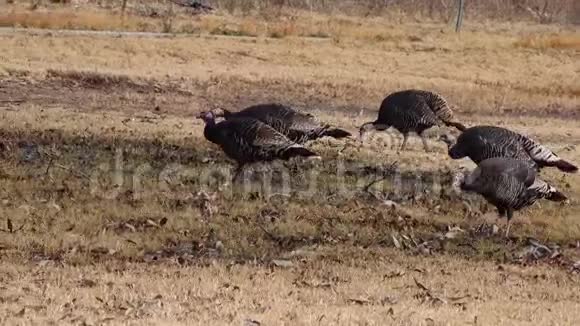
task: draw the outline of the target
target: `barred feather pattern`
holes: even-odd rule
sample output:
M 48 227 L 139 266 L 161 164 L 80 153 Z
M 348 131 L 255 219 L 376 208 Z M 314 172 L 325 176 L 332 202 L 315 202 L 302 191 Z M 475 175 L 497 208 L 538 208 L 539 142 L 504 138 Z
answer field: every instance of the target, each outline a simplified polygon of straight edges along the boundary
M 537 162 L 555 162 L 561 159 L 547 148 L 537 143 L 531 139 L 521 135 L 518 136 L 519 140 L 523 147 L 528 153 L 532 159 Z
M 460 130 L 465 130 L 464 126 L 454 120 L 453 113 L 445 99 L 441 95 L 429 91 L 412 89 L 392 93 L 383 100 L 376 123 L 392 126 L 403 133 L 412 132 L 420 133 L 427 129 L 440 124 L 450 125 L 455 127 Z
M 531 158 L 536 162 L 540 168 L 548 166 L 554 166 L 565 172 L 577 172 L 578 168 L 573 164 L 566 161 L 562 159 L 552 151 L 546 147 L 527 137 L 518 134 L 519 140 L 523 147 Z
M 263 104 L 252 106 L 238 112 L 228 112 L 225 116 L 226 119 L 237 117 L 244 117 L 256 119 L 270 126 L 296 143 L 302 144 L 309 140 L 313 140 L 325 136 L 329 136 L 339 138 L 350 136 L 350 133 L 339 129 L 333 128 L 329 125 L 321 122 L 312 115 L 298 111 L 288 106 L 275 103 L 270 104 Z
M 467 156 L 476 163 L 478 163 L 486 159 L 496 157 L 514 158 L 531 161 L 539 168 L 550 166 L 555 166 L 564 171 L 569 172 L 575 172 L 578 168 L 570 163 L 563 160 L 546 147 L 520 134 L 501 127 L 491 126 L 477 126 L 468 129 L 461 134 L 454 145 L 449 148 L 449 155 L 454 159 L 459 159 Z
M 544 198 L 549 200 L 558 201 L 563 200 L 567 198 L 554 187 L 536 177 L 536 172 L 533 166 L 529 162 L 511 158 L 492 158 L 482 161 L 474 171 L 465 177 L 461 185 L 462 189 L 480 194 L 489 202 L 497 207 L 499 211 L 503 211 L 507 209 L 518 210 L 533 204 L 538 200 Z
M 480 194 L 489 202 L 499 208 L 509 208 L 517 210 L 527 206 L 532 205 L 539 196 L 533 196 L 537 193 L 529 190 L 523 183 L 518 181 L 515 177 L 508 174 L 500 174 L 496 175 L 487 175 L 479 181 L 481 187 L 474 191 Z
M 546 182 L 538 178 L 536 178 L 534 182 L 527 190 L 531 191 L 536 194 L 541 198 L 550 198 L 552 194 L 558 193 L 560 191 L 559 190 Z
M 277 159 L 287 159 L 293 156 L 316 156 L 316 154 L 290 140 L 285 136 L 269 126 L 255 119 L 243 118 L 232 118 L 216 124 L 206 123 L 204 134 L 207 139 L 221 147 L 227 156 L 241 164 L 251 163 L 261 161 L 269 161 Z
M 496 157 L 515 158 L 525 160 L 530 160 L 530 158 L 520 142 L 517 134 L 504 128 L 492 126 L 477 126 L 468 129 L 459 136 L 456 142 L 449 150 L 449 155 L 454 159 L 468 157 L 477 164 L 486 159 Z
M 441 95 L 430 91 L 419 90 L 415 90 L 418 94 L 424 98 L 426 103 L 435 114 L 438 118 L 444 122 L 449 122 L 454 120 L 454 115 L 447 102 Z

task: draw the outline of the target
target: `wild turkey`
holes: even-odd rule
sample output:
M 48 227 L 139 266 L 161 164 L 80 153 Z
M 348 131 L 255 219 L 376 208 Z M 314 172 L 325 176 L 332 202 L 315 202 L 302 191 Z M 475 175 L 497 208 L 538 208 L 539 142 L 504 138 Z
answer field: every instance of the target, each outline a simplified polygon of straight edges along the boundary
M 495 157 L 481 161 L 476 169 L 470 173 L 459 173 L 455 176 L 454 187 L 458 187 L 462 190 L 469 192 L 474 192 L 483 196 L 488 202 L 496 207 L 500 217 L 507 216 L 507 222 L 506 237 L 509 236 L 510 223 L 514 212 L 523 208 L 531 205 L 539 199 L 544 198 L 551 201 L 563 201 L 568 198 L 552 186 L 536 177 L 536 170 L 531 162 L 512 158 L 499 158 Z
M 204 135 L 206 139 L 220 146 L 227 156 L 236 161 L 238 166 L 234 175 L 235 181 L 245 165 L 257 162 L 265 162 L 278 159 L 285 160 L 298 156 L 307 157 L 318 157 L 317 154 L 290 140 L 286 137 L 269 126 L 257 120 L 248 118 L 234 118 L 217 123 L 216 124 L 214 112 L 201 112 L 197 117 L 205 121 Z
M 217 117 L 223 117 L 227 120 L 233 118 L 238 118 L 243 117 L 256 119 L 270 126 L 286 136 L 291 140 L 297 143 L 302 144 L 309 140 L 312 140 L 326 136 L 337 138 L 343 138 L 351 136 L 349 132 L 344 130 L 332 127 L 317 120 L 313 115 L 297 111 L 288 106 L 275 103 L 269 104 L 261 104 L 248 107 L 238 112 L 233 112 L 223 109 L 216 110 Z
M 539 170 L 544 167 L 556 167 L 562 171 L 567 172 L 577 172 L 578 168 L 573 164 L 562 159 L 546 147 L 527 137 L 504 128 L 492 126 L 476 126 L 465 130 L 455 141 L 453 137 L 447 134 L 441 136 L 441 140 L 448 144 L 448 155 L 453 159 L 458 159 L 468 156 L 473 162 L 478 163 L 488 158 L 497 157 L 514 158 L 533 161 Z
M 409 132 L 416 132 L 421 138 L 425 151 L 429 151 L 429 147 L 423 133 L 426 130 L 442 123 L 448 126 L 452 126 L 461 131 L 467 129 L 464 125 L 454 120 L 453 113 L 446 101 L 442 96 L 433 92 L 420 90 L 411 89 L 393 93 L 387 96 L 383 101 L 380 107 L 377 121 L 364 123 L 360 128 L 360 134 L 361 140 L 365 132 L 372 130 L 376 130 L 383 131 L 392 126 L 403 134 L 404 138 L 400 150 L 404 150 L 406 146 Z

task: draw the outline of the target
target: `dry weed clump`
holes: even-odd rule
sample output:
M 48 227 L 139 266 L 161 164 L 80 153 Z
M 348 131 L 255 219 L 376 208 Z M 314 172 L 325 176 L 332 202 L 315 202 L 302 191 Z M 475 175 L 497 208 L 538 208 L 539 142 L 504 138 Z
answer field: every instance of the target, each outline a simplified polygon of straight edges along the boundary
M 47 11 L 22 11 L 16 10 L 0 14 L 0 27 L 22 27 L 26 28 L 90 30 L 133 31 L 147 31 L 155 28 L 150 21 L 136 17 L 123 17 L 107 12 L 101 12 L 89 10 L 82 10 L 74 11 L 67 9 L 54 9 Z
M 380 0 L 356 1 L 328 1 L 324 0 L 282 1 L 277 0 L 249 1 L 222 0 L 214 2 L 218 8 L 230 14 L 239 15 L 247 15 L 258 14 L 273 17 L 280 17 L 294 11 L 303 11 L 318 14 L 345 15 L 363 17 L 369 17 L 384 16 L 390 19 L 423 21 L 427 20 L 448 22 L 456 13 L 457 0 L 426 1 L 418 0 L 392 0 L 388 1 Z M 549 22 L 561 22 L 567 19 L 568 12 L 572 11 L 575 2 L 571 0 L 560 0 L 548 1 L 540 0 L 518 1 L 502 1 L 485 0 L 473 2 L 466 2 L 465 7 L 470 20 L 535 20 L 542 23 Z
M 310 14 L 304 12 L 276 18 L 271 17 L 253 16 L 246 17 L 209 15 L 200 17 L 198 21 L 191 24 L 193 28 L 201 32 L 208 32 L 215 35 L 240 36 L 262 36 L 274 38 L 299 37 L 345 39 L 351 39 L 371 41 L 398 41 L 404 39 L 405 32 L 399 28 L 394 28 L 391 24 L 381 20 L 368 20 L 363 23 L 358 18 L 338 15 L 332 16 L 327 16 L 319 14 Z
M 409 34 L 413 34 L 412 38 L 420 41 L 420 29 L 412 25 L 423 21 L 421 12 L 399 12 L 396 6 L 391 8 L 388 15 L 380 16 L 367 16 L 353 15 L 348 11 L 339 11 L 330 15 L 324 12 L 292 8 L 284 8 L 272 11 L 266 7 L 256 11 L 250 11 L 242 15 L 236 14 L 229 14 L 225 11 L 220 11 L 210 14 L 192 16 L 177 6 L 158 8 L 160 4 L 156 4 L 155 14 L 143 15 L 133 10 L 121 15 L 118 10 L 98 8 L 88 6 L 72 9 L 66 6 L 62 7 L 31 11 L 15 8 L 0 16 L 0 26 L 9 27 L 23 27 L 47 29 L 65 29 L 127 31 L 200 34 L 278 38 L 297 37 L 330 38 L 334 40 L 363 40 L 371 42 L 384 42 L 405 43 Z M 569 40 L 562 40 L 560 48 L 570 48 Z M 148 8 L 154 5 L 145 3 L 138 6 L 140 8 Z M 437 24 L 436 20 L 428 19 L 431 24 Z M 415 18 L 408 19 L 409 15 Z
M 550 35 L 530 36 L 524 37 L 514 43 L 515 47 L 519 47 L 537 49 L 543 50 L 544 49 L 563 49 L 580 50 L 580 34 L 562 34 L 560 35 Z
M 81 84 L 85 87 L 115 87 L 121 85 L 134 84 L 132 80 L 128 76 L 122 75 L 116 75 L 97 72 L 83 71 L 67 71 L 51 69 L 48 69 L 46 73 L 48 78 L 57 78 L 66 81 L 72 82 L 77 84 Z
M 5 5 L 7 14 L 0 14 L 0 26 L 14 26 L 53 29 L 121 30 L 172 33 L 208 33 L 216 35 L 241 36 L 263 36 L 275 38 L 282 38 L 290 36 L 329 38 L 361 38 L 376 41 L 391 39 L 389 30 L 405 22 L 425 22 L 447 24 L 452 18 L 455 8 L 455 0 L 447 0 L 436 3 L 432 1 L 428 4 L 422 1 L 391 1 L 387 4 L 381 1 L 360 2 L 336 1 L 331 4 L 325 1 L 291 2 L 267 1 L 247 2 L 228 1 L 215 2 L 216 11 L 209 15 L 191 12 L 189 7 L 176 5 L 177 2 L 144 1 L 136 3 L 116 1 L 76 4 L 74 9 L 68 4 L 55 5 L 36 3 L 34 11 L 26 10 L 23 6 L 13 5 Z M 543 5 L 537 1 L 499 4 L 499 2 L 485 1 L 465 5 L 470 23 L 490 20 L 511 22 L 516 21 L 563 22 L 571 10 L 571 0 L 558 0 Z M 126 3 L 127 11 L 120 12 Z

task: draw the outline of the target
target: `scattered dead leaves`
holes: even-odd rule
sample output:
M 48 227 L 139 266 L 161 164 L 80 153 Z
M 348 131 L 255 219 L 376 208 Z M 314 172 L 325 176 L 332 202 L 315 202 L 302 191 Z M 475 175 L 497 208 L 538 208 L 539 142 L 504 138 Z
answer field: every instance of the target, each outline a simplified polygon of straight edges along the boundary
M 448 304 L 460 307 L 465 310 L 468 301 L 471 297 L 470 295 L 466 295 L 453 297 L 445 297 L 441 295 L 437 294 L 431 289 L 419 281 L 415 278 L 413 278 L 415 285 L 419 288 L 420 292 L 414 296 L 422 303 L 426 303 L 431 305 L 435 305 L 442 304 L 446 305 Z

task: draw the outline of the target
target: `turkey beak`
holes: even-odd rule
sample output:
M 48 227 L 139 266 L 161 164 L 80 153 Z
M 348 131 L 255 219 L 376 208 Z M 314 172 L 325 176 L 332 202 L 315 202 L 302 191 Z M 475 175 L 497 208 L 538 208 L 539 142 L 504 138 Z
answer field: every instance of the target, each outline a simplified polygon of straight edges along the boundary
M 362 126 L 359 130 L 359 136 L 357 140 L 362 144 L 364 141 L 364 136 L 366 131 Z
M 454 142 L 453 138 L 448 135 L 440 135 L 439 137 L 439 141 L 443 142 L 447 147 L 448 149 L 452 147 Z
M 364 123 L 359 129 L 359 142 L 362 144 L 364 140 L 364 136 L 368 131 L 376 129 L 373 123 L 371 122 L 366 122 L 368 123 Z
M 198 119 L 202 119 L 202 121 L 205 117 L 207 113 L 206 111 L 202 111 L 195 116 Z
M 215 116 L 219 118 L 223 118 L 225 115 L 225 111 L 224 109 L 220 107 L 221 108 L 217 108 L 213 110 L 212 110 Z

